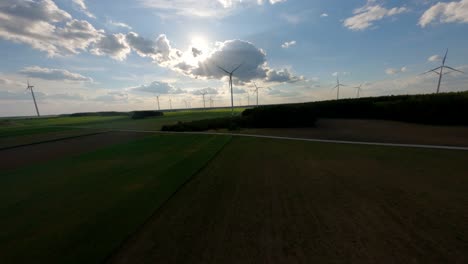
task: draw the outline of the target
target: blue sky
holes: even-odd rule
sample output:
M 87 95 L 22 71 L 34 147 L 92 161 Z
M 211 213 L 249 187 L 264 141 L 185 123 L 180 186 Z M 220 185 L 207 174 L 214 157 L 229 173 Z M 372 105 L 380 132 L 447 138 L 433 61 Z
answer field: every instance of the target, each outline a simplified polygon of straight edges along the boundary
M 434 93 L 437 75 L 418 75 L 438 66 L 445 50 L 449 48 L 448 64 L 461 70 L 468 71 L 468 0 L 450 1 L 412 0 L 408 1 L 354 0 L 340 1 L 262 0 L 117 0 L 111 1 L 71 0 L 1 0 L 0 9 L 0 116 L 27 115 L 35 114 L 30 95 L 25 90 L 27 79 L 34 85 L 41 113 L 48 114 L 108 110 L 122 111 L 156 108 L 156 94 L 161 97 L 161 108 L 169 108 L 169 97 L 175 108 L 184 107 L 189 100 L 194 108 L 203 105 L 201 93 L 205 91 L 219 105 L 229 105 L 227 80 L 217 66 L 232 68 L 242 63 L 235 80 L 235 104 L 253 103 L 253 82 L 266 89 L 260 89 L 261 104 L 334 99 L 336 95 L 332 89 L 336 83 L 336 74 L 347 87 L 342 88 L 341 97 L 354 97 L 357 91 L 353 87 L 363 83 L 363 95 Z M 468 77 L 463 74 L 454 73 L 445 76 L 442 91 L 459 91 L 467 89 Z

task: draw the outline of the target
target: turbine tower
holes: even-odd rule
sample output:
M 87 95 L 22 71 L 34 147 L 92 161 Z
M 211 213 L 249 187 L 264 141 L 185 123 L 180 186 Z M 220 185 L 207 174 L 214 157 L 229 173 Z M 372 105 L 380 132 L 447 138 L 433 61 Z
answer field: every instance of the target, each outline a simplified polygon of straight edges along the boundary
M 200 93 L 203 97 L 203 108 L 206 109 L 205 100 L 205 95 L 209 92 L 205 91 L 203 91 Z
M 210 107 L 213 108 L 214 106 L 214 99 L 213 101 L 212 97 L 209 98 L 210 103 Z
M 448 48 L 442 61 L 442 65 L 438 67 L 428 71 L 422 74 L 426 74 L 432 72 L 433 72 L 439 75 L 439 78 L 436 93 L 438 94 L 440 90 L 441 83 L 443 75 L 450 73 L 454 71 L 456 72 L 465 73 L 461 71 L 445 65 L 448 53 Z M 444 72 L 444 69 L 448 69 L 452 71 L 446 72 Z
M 172 100 L 173 99 L 169 98 L 170 109 L 172 110 Z
M 258 108 L 259 105 L 259 98 L 258 94 L 259 90 L 260 89 L 265 87 L 258 87 L 254 81 L 253 83 L 255 87 L 255 90 L 254 90 L 256 93 L 256 104 Z
M 157 98 L 158 110 L 160 110 L 160 106 L 159 95 L 157 95 L 156 98 Z
M 362 84 L 360 84 L 360 85 L 353 88 L 357 89 L 357 98 L 360 98 L 360 93 L 362 90 Z
M 233 116 L 234 114 L 234 109 L 233 94 L 233 90 L 232 79 L 234 72 L 238 70 L 242 65 L 242 63 L 240 64 L 230 72 L 223 68 L 219 66 L 216 66 L 224 72 L 229 76 L 229 85 L 231 93 L 231 111 Z
M 337 100 L 339 100 L 339 95 L 341 85 L 342 86 L 347 86 L 345 85 L 340 83 L 339 78 L 337 73 L 337 84 L 333 89 L 337 88 Z
M 37 104 L 34 93 L 33 88 L 35 86 L 30 85 L 29 80 L 27 82 L 27 89 L 25 90 L 30 90 L 32 95 L 35 106 L 36 112 L 38 117 L 40 117 L 40 115 Z

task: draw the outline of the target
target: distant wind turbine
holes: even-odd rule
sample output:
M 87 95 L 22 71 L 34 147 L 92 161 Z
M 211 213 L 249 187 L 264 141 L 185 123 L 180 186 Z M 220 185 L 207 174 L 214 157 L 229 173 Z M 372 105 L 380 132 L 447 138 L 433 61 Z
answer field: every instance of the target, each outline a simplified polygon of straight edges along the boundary
M 242 65 L 242 63 L 235 68 L 231 71 L 230 72 L 223 68 L 219 66 L 216 66 L 224 72 L 229 76 L 229 85 L 231 93 L 231 105 L 232 115 L 234 115 L 234 111 L 233 94 L 233 90 L 232 79 L 234 72 L 238 70 Z
M 200 93 L 203 97 L 203 108 L 206 109 L 205 100 L 205 95 L 209 92 L 205 91 L 203 91 Z
M 363 84 L 360 84 L 360 85 L 353 88 L 357 89 L 357 98 L 360 98 L 360 93 L 362 90 L 362 88 Z
M 254 86 L 255 86 L 255 90 L 254 90 L 256 94 L 256 104 L 258 108 L 259 105 L 259 89 L 263 88 L 265 87 L 261 87 L 257 86 L 255 82 L 253 82 Z
M 30 85 L 29 80 L 27 82 L 27 86 L 26 90 L 30 90 L 32 95 L 36 111 L 38 117 L 40 117 L 40 115 L 37 104 L 34 93 L 33 88 L 35 86 Z
M 158 110 L 160 110 L 160 106 L 159 95 L 157 95 L 156 98 L 157 98 Z
M 212 97 L 209 98 L 210 106 L 212 109 L 214 106 L 214 99 L 213 101 Z
M 170 109 L 172 110 L 172 100 L 173 99 L 169 98 Z
M 448 53 L 448 48 L 442 61 L 442 65 L 438 67 L 428 71 L 422 74 L 426 74 L 432 72 L 433 72 L 439 75 L 439 78 L 436 93 L 439 93 L 442 79 L 443 75 L 456 71 L 455 72 L 465 73 L 461 71 L 445 65 Z M 448 69 L 452 71 L 446 72 L 444 74 L 444 69 Z
M 335 89 L 336 87 L 337 91 L 337 100 L 339 100 L 340 87 L 345 86 L 347 85 L 345 85 L 340 83 L 338 75 L 337 76 L 337 85 L 332 89 Z

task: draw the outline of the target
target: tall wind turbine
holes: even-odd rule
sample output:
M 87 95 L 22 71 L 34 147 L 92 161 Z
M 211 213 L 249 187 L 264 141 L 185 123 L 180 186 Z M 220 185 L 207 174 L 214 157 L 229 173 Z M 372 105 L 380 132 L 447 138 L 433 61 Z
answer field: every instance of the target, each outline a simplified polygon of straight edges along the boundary
M 256 93 L 256 104 L 258 108 L 259 105 L 259 89 L 263 88 L 265 87 L 258 87 L 254 81 L 253 83 L 255 87 L 255 90 L 254 90 Z
M 172 110 L 172 100 L 173 99 L 169 98 L 170 109 Z
M 40 117 L 40 115 L 37 104 L 34 93 L 33 88 L 35 86 L 30 85 L 29 80 L 27 82 L 27 89 L 25 90 L 30 90 L 32 95 L 35 106 L 36 112 L 38 117 Z
M 428 71 L 422 74 L 426 74 L 432 72 L 433 72 L 439 75 L 438 85 L 437 88 L 436 93 L 439 93 L 442 79 L 443 75 L 450 73 L 454 71 L 456 72 L 465 73 L 461 71 L 445 65 L 448 53 L 448 48 L 442 61 L 442 65 L 438 67 Z M 446 72 L 444 74 L 444 69 L 448 69 L 452 71 Z
M 229 83 L 231 94 L 231 105 L 232 115 L 234 115 L 234 111 L 233 94 L 233 90 L 232 79 L 234 72 L 238 70 L 242 65 L 243 64 L 240 64 L 230 72 L 223 68 L 219 66 L 216 66 L 224 72 L 229 76 Z
M 357 98 L 360 98 L 360 93 L 362 90 L 362 85 L 364 84 L 360 84 L 360 85 L 353 88 L 357 89 Z
M 337 88 L 337 100 L 339 100 L 339 97 L 340 87 L 345 86 L 347 85 L 345 85 L 340 83 L 338 75 L 337 76 L 337 84 L 333 89 Z
M 157 95 L 156 98 L 157 98 L 158 110 L 160 110 L 160 104 L 159 97 L 161 96 Z

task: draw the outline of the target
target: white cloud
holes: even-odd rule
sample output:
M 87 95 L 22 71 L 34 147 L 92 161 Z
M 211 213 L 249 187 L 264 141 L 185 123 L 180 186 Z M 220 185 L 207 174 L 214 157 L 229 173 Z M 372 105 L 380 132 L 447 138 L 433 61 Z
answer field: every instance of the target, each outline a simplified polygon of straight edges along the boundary
M 381 20 L 386 17 L 394 16 L 408 11 L 407 7 L 396 7 L 389 9 L 377 4 L 375 0 L 369 0 L 365 6 L 358 8 L 353 11 L 354 16 L 348 18 L 344 20 L 343 25 L 348 28 L 355 31 L 364 30 L 372 26 L 377 21 Z
M 95 15 L 90 12 L 87 7 L 84 1 L 85 0 L 72 0 L 74 4 L 78 9 L 80 11 L 86 15 L 87 16 L 91 18 L 96 18 Z
M 399 69 L 393 68 L 387 68 L 385 71 L 386 74 L 389 75 L 394 75 L 400 73 L 406 72 L 407 71 L 407 67 L 405 66 Z
M 296 45 L 296 41 L 295 40 L 291 40 L 293 41 L 285 42 L 280 46 L 285 49 L 286 49 L 292 46 Z
M 107 25 L 113 27 L 125 28 L 126 29 L 131 30 L 132 28 L 131 26 L 125 23 L 121 22 L 115 21 L 108 19 L 106 22 Z
M 70 14 L 58 8 L 52 0 L 30 1 L 2 0 L 0 4 L 0 38 L 19 43 L 23 43 L 29 45 L 33 48 L 42 51 L 47 52 L 49 56 L 73 54 L 86 50 L 89 45 L 99 40 L 103 35 L 104 31 L 95 29 L 88 21 L 73 19 Z
M 187 92 L 179 88 L 175 88 L 174 86 L 169 83 L 157 81 L 154 81 L 148 85 L 143 85 L 136 87 L 130 88 L 131 91 L 138 92 L 142 92 L 158 94 L 181 94 Z
M 434 55 L 430 56 L 427 60 L 430 62 L 442 61 L 441 60 L 441 56 L 439 55 Z
M 205 88 L 198 90 L 196 90 L 191 93 L 194 95 L 202 95 L 204 93 L 210 95 L 214 95 L 218 94 L 218 90 L 214 88 L 208 87 L 209 88 Z
M 206 59 L 199 61 L 197 66 L 185 71 L 185 73 L 193 77 L 213 79 L 220 79 L 226 76 L 224 72 L 218 68 L 218 66 L 230 71 L 239 65 L 242 65 L 234 74 L 235 80 L 241 83 L 248 82 L 256 79 L 271 82 L 295 82 L 304 79 L 302 76 L 298 77 L 291 74 L 288 70 L 284 69 L 279 71 L 269 68 L 266 61 L 266 52 L 256 47 L 250 42 L 239 40 L 229 40 L 224 42 L 218 42 L 216 49 L 212 51 Z
M 266 1 L 262 0 L 138 0 L 144 7 L 151 8 L 161 11 L 161 15 L 168 16 L 168 14 L 172 14 L 184 16 L 199 17 L 223 17 L 229 15 L 234 10 L 239 7 L 244 7 L 254 5 L 264 5 L 266 2 L 272 5 L 283 2 L 287 0 L 270 0 Z
M 330 16 L 326 13 L 323 13 L 319 16 L 322 17 L 327 17 Z
M 442 23 L 468 23 L 468 0 L 460 0 L 462 1 L 443 2 L 439 2 L 428 9 L 423 14 L 420 18 L 418 23 L 421 27 L 425 27 L 429 24 L 435 21 Z
M 36 78 L 46 80 L 65 81 L 88 82 L 94 81 L 90 78 L 77 73 L 73 73 L 63 69 L 58 69 L 42 68 L 38 66 L 34 66 L 30 67 L 26 67 L 19 72 L 27 77 Z

